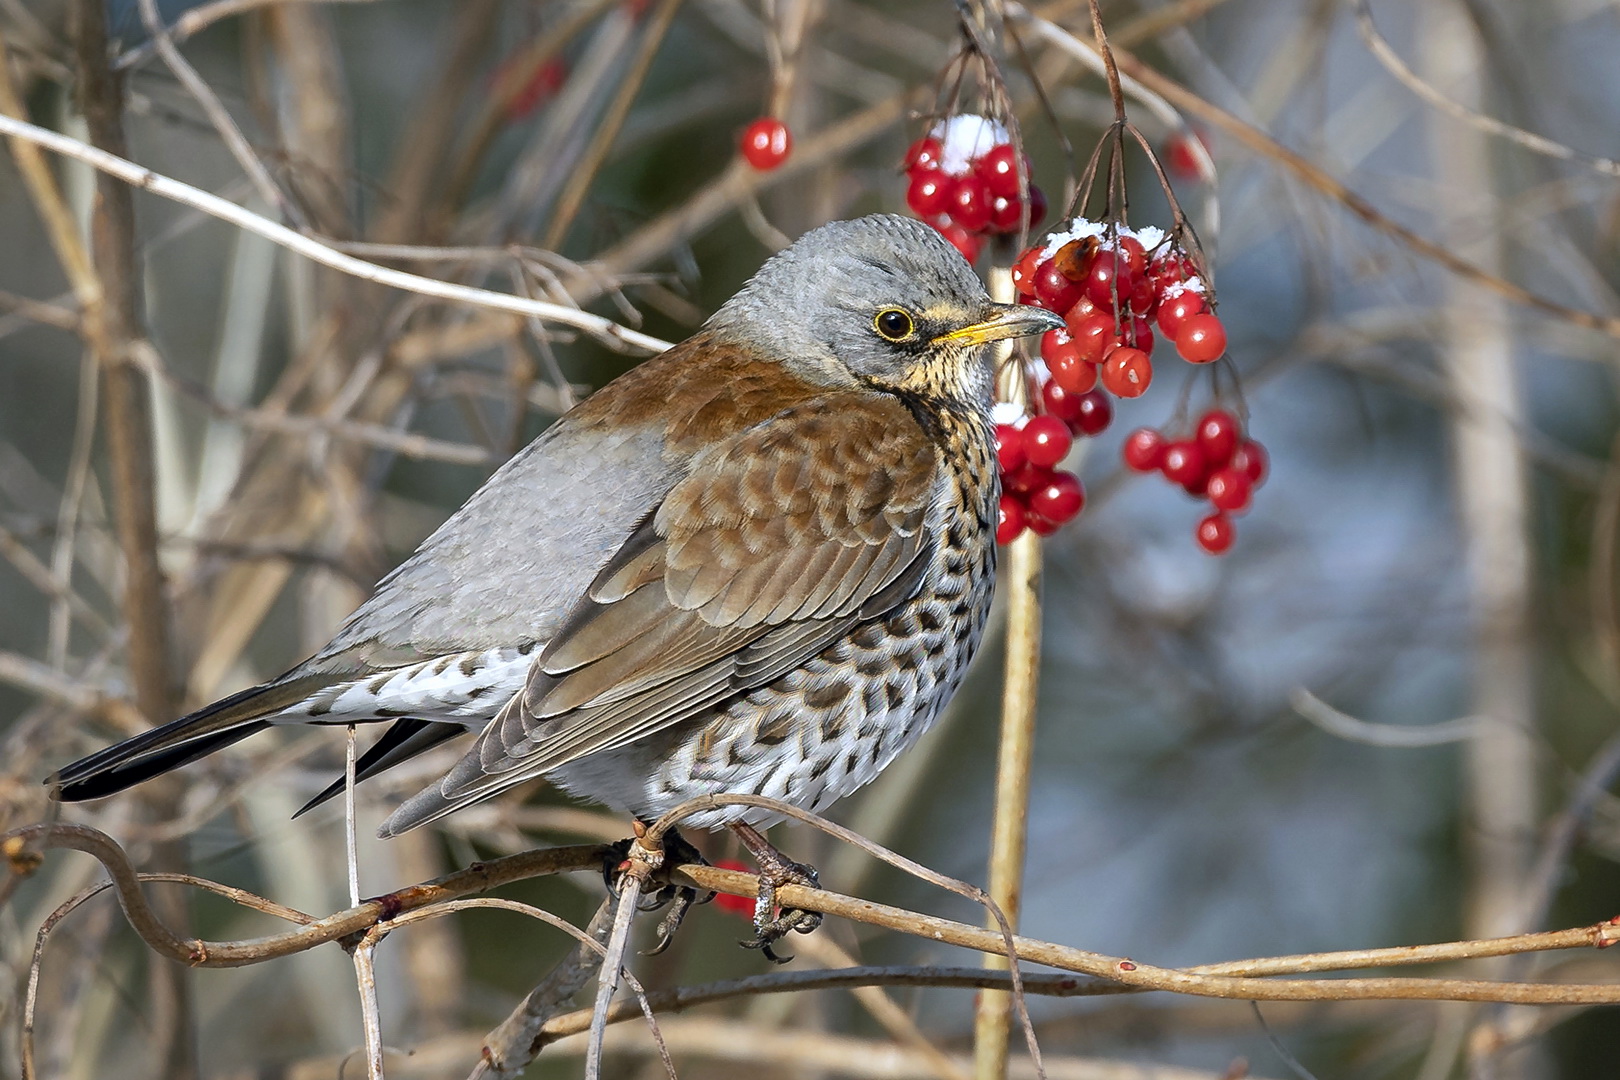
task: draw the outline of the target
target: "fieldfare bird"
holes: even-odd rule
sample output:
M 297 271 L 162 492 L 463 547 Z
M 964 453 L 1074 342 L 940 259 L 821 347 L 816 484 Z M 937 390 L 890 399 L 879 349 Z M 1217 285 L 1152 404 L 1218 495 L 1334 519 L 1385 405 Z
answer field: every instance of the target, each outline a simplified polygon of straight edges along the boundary
M 285 673 L 66 766 L 52 781 L 64 801 L 102 797 L 202 757 L 273 724 L 393 722 L 356 764 L 363 780 L 462 733 L 477 735 L 471 749 L 439 780 L 395 809 L 378 831 L 391 837 L 536 777 L 646 822 L 700 794 L 764 794 L 816 812 L 868 782 L 929 728 L 955 690 L 979 642 L 992 595 L 998 492 L 988 343 L 1061 327 L 1061 318 L 1038 307 L 994 304 L 967 262 L 927 224 L 880 214 L 816 228 L 769 261 L 690 338 L 599 389 L 504 465 L 349 617 L 324 650 Z M 754 828 L 778 819 L 761 807 L 723 806 L 692 814 L 686 825 L 733 828 L 757 856 L 772 853 Z M 341 779 L 310 804 L 340 792 Z

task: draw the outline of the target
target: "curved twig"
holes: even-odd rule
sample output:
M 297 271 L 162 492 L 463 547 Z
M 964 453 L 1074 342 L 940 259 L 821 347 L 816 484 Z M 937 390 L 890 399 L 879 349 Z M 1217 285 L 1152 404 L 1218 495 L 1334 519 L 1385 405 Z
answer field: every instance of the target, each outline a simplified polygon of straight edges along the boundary
M 1449 97 L 1423 79 L 1410 68 L 1376 27 L 1366 0 L 1352 0 L 1358 31 L 1371 53 L 1393 77 L 1429 104 L 1451 116 L 1485 132 L 1505 139 L 1530 151 L 1551 158 L 1575 163 L 1607 176 L 1620 178 L 1620 162 L 1581 152 L 1561 143 L 1476 111 Z
M 122 848 L 107 834 L 87 826 L 68 824 L 39 824 L 16 829 L 0 836 L 0 856 L 10 860 L 14 868 L 25 873 L 35 859 L 29 845 L 78 850 L 96 857 L 107 870 L 130 925 L 150 948 L 168 958 L 192 967 L 217 968 L 240 967 L 304 951 L 324 943 L 348 937 L 401 914 L 511 882 L 567 871 L 600 867 L 608 849 L 597 845 L 582 845 L 529 851 L 483 863 L 387 894 L 281 934 L 229 942 L 214 942 L 180 937 L 156 916 L 144 895 L 139 877 Z

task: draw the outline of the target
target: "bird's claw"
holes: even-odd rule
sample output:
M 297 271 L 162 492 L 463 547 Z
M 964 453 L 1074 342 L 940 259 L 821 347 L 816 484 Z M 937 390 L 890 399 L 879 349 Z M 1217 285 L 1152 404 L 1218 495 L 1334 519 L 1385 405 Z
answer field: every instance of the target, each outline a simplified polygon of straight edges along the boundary
M 780 964 L 789 962 L 794 957 L 778 955 L 772 947 L 790 932 L 809 934 L 822 925 L 821 913 L 792 908 L 776 911 L 775 892 L 782 885 L 798 885 L 809 888 L 819 888 L 819 875 L 814 868 L 787 859 L 778 854 L 778 858 L 761 860 L 754 919 L 755 937 L 740 942 L 745 948 L 758 949 L 767 960 Z
M 645 955 L 656 955 L 666 950 L 686 915 L 695 904 L 708 902 L 715 894 L 670 882 L 665 875 L 667 868 L 685 864 L 709 865 L 703 855 L 672 828 L 664 834 L 662 842 L 666 857 L 662 868 L 654 874 L 649 888 L 641 895 L 637 905 L 637 911 L 653 911 L 668 905 L 672 905 L 657 927 L 658 941 Z M 622 878 L 629 868 L 629 855 L 633 840 L 627 839 L 611 844 L 603 862 L 603 878 L 609 893 L 617 899 Z

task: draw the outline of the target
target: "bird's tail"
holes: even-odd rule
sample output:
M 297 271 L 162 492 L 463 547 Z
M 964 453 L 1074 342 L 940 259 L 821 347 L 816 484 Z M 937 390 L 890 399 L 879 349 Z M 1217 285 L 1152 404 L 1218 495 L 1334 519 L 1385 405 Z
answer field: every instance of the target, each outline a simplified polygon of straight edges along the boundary
M 107 796 L 213 753 L 269 726 L 268 717 L 308 697 L 316 680 L 298 678 L 250 687 L 176 720 L 130 738 L 67 765 L 47 780 L 55 797 L 63 801 L 78 801 Z

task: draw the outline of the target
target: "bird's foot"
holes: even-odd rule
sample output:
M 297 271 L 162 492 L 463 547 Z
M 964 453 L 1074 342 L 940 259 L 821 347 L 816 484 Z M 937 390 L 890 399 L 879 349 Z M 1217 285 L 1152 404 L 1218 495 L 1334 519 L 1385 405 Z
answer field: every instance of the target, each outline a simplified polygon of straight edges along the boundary
M 752 855 L 759 869 L 759 888 L 756 900 L 754 919 L 755 937 L 741 943 L 744 947 L 758 949 L 772 963 L 786 963 L 793 957 L 778 955 L 772 947 L 790 932 L 808 934 L 820 926 L 823 916 L 817 912 L 788 908 L 777 911 L 775 899 L 776 889 L 784 885 L 796 885 L 819 889 L 819 875 L 814 868 L 789 859 L 768 842 L 758 831 L 745 824 L 732 824 L 730 828 Z
M 667 878 L 667 869 L 684 864 L 710 865 L 701 853 L 673 828 L 663 834 L 662 845 L 665 855 L 663 865 L 653 876 L 637 905 L 639 911 L 653 911 L 670 904 L 670 909 L 657 926 L 658 940 L 645 955 L 656 955 L 666 950 L 689 910 L 695 905 L 712 899 L 712 892 L 701 895 L 699 889 L 674 884 Z M 629 867 L 629 855 L 634 839 L 626 839 L 609 846 L 609 854 L 603 861 L 604 881 L 611 895 L 619 896 L 619 884 Z

